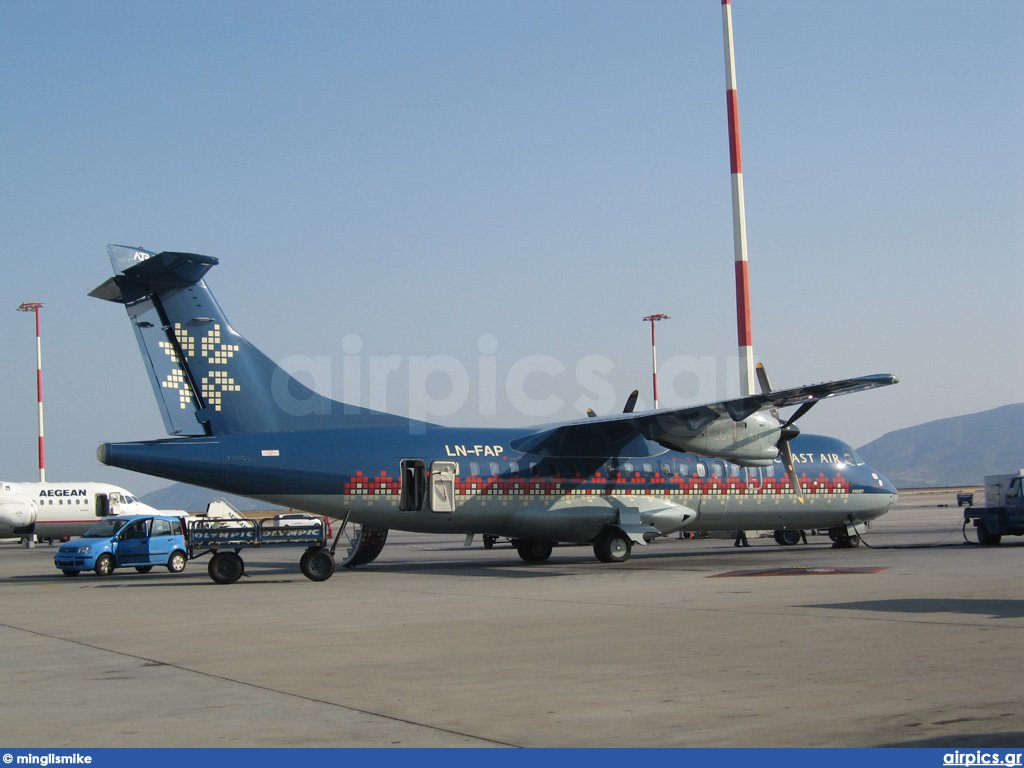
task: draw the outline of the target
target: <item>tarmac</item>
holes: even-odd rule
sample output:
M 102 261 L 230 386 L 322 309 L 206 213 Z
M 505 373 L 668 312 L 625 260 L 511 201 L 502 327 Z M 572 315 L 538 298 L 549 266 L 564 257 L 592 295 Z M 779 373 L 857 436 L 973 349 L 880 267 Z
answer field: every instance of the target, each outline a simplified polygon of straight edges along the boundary
M 874 523 L 858 549 L 833 550 L 827 536 L 809 535 L 808 543 L 782 548 L 770 538 L 751 538 L 751 548 L 734 548 L 731 539 L 666 539 L 641 548 L 624 564 L 600 564 L 589 547 L 558 547 L 547 564 L 524 564 L 506 542 L 487 550 L 457 538 L 393 533 L 378 561 L 315 584 L 299 574 L 299 549 L 244 552 L 247 577 L 232 585 L 216 585 L 207 576 L 206 559 L 190 562 L 184 573 L 119 571 L 109 577 L 65 577 L 53 566 L 54 547 L 0 543 L 0 634 L 4 671 L 0 679 L 0 743 L 9 748 L 202 747 L 1023 747 L 1024 538 L 1005 538 L 999 547 L 979 547 L 970 528 L 963 534 L 954 491 L 903 493 L 896 509 Z

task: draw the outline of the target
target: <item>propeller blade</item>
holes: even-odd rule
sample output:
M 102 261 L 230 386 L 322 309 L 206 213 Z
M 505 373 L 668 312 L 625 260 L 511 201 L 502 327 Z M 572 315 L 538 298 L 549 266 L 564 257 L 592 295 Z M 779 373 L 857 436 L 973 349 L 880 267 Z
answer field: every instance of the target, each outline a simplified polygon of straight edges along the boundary
M 638 399 L 638 390 L 633 390 L 629 396 L 627 400 L 624 408 L 622 413 L 632 413 L 635 407 L 636 403 Z
M 762 363 L 757 363 L 756 368 L 756 374 L 762 394 L 771 392 L 771 385 L 765 368 Z M 778 420 L 780 418 L 778 408 L 771 408 L 770 412 L 773 417 Z
M 787 439 L 779 442 L 780 457 L 787 471 L 791 487 L 800 503 L 804 503 L 805 501 L 794 464 L 792 452 Z
M 796 421 L 803 416 L 819 401 L 816 400 L 803 403 L 791 417 L 782 425 L 782 429 L 784 430 L 791 426 Z

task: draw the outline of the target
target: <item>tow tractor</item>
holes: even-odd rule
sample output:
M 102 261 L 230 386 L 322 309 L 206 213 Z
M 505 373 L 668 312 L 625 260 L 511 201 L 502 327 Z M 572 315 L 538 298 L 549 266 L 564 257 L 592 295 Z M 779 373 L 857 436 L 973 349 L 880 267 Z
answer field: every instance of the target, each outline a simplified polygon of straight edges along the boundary
M 972 520 L 976 530 L 978 542 L 983 545 L 998 545 L 1003 535 L 1024 535 L 1024 468 L 1015 474 L 986 476 L 986 503 L 984 507 L 967 507 L 964 512 L 964 528 Z

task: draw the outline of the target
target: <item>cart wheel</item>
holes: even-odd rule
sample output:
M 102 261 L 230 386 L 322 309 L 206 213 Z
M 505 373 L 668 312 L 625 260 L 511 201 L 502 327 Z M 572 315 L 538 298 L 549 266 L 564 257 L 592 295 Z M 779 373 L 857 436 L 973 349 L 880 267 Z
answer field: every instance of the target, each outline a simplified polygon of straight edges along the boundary
M 320 549 L 311 553 L 307 552 L 300 561 L 300 567 L 304 575 L 311 580 L 316 581 L 324 581 L 328 579 L 333 575 L 335 568 L 335 562 L 333 557 L 327 549 Z
M 208 566 L 208 572 L 212 580 L 219 584 L 229 584 L 238 580 L 244 572 L 244 564 L 240 556 L 233 552 L 218 552 L 212 556 Z

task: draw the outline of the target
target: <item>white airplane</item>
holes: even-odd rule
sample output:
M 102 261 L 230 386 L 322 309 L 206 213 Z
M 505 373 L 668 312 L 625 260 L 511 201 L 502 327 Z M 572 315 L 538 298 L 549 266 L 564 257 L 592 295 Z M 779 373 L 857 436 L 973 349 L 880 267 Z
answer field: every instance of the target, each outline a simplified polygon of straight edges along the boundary
M 101 518 L 117 515 L 155 514 L 160 512 L 142 502 L 129 491 L 111 484 L 91 482 L 37 482 L 17 483 L 0 481 L 0 538 L 16 536 L 56 539 L 81 535 Z

